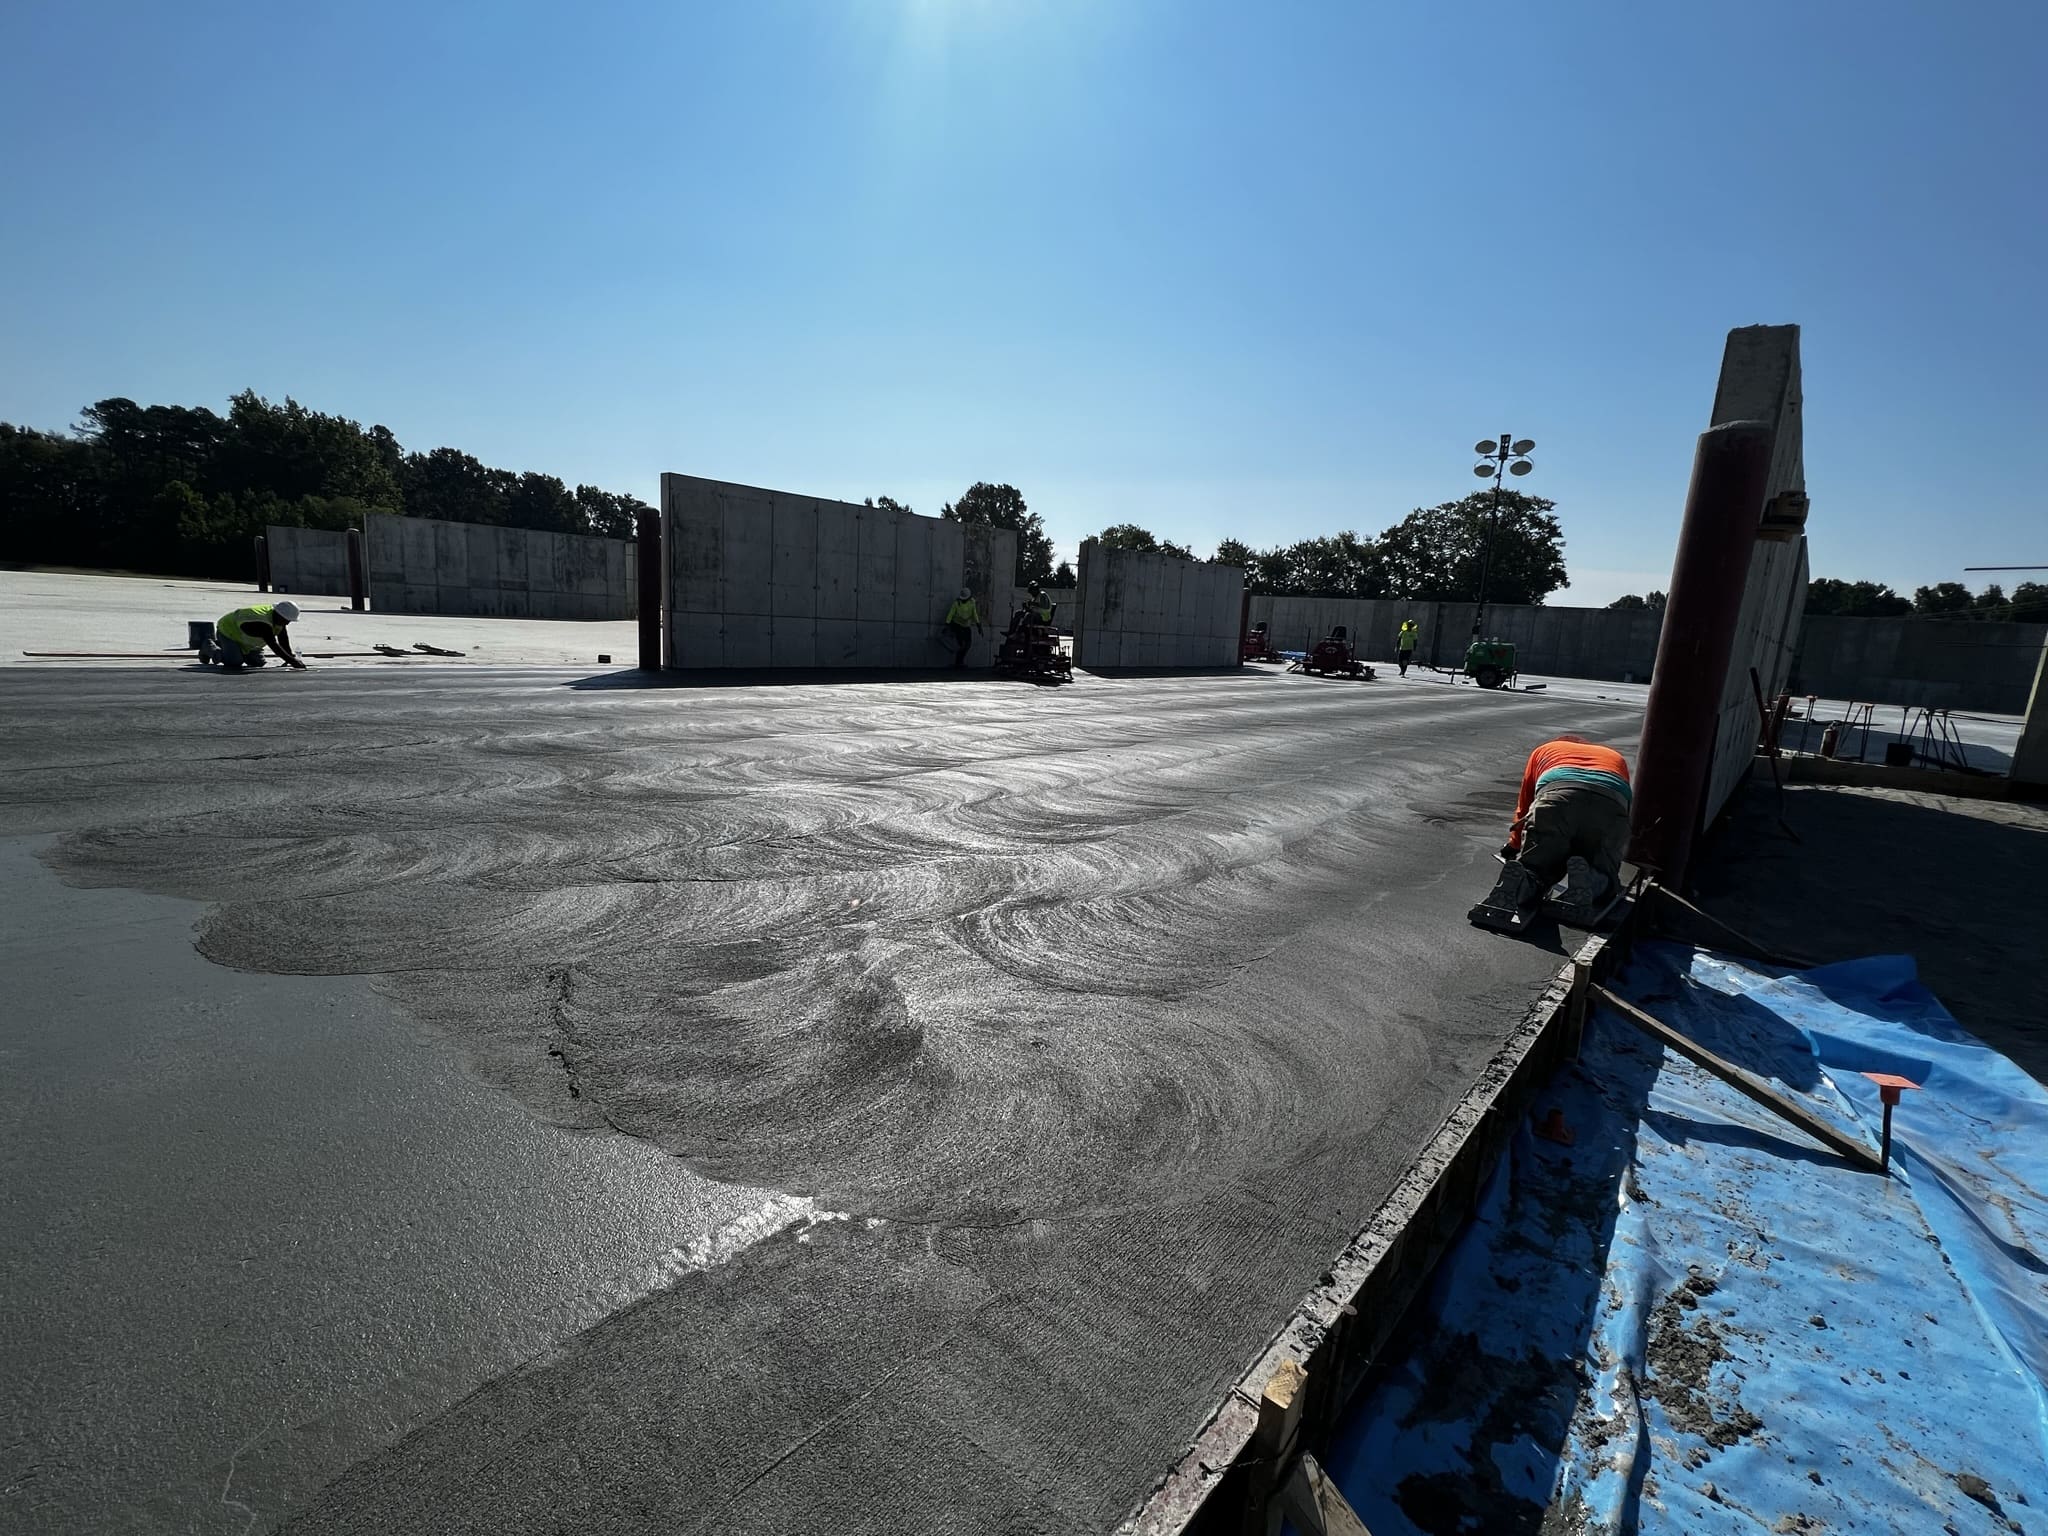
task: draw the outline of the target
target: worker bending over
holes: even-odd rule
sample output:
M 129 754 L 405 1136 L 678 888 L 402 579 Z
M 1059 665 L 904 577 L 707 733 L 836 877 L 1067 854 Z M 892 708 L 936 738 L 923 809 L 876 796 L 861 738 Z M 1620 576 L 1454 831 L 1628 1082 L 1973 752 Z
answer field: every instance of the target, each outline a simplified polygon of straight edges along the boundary
M 295 655 L 289 642 L 287 626 L 301 615 L 295 602 L 284 600 L 274 604 L 262 603 L 241 607 L 218 620 L 213 644 L 215 655 L 225 671 L 237 671 L 265 665 L 265 646 L 272 650 L 291 668 L 303 670 L 306 664 Z
M 973 642 L 974 628 L 986 628 L 970 588 L 962 587 L 957 598 L 948 609 L 943 622 L 949 639 L 956 646 L 955 668 L 964 667 L 967 655 Z
M 1618 750 L 1566 734 L 1537 746 L 1527 759 L 1516 810 L 1502 854 L 1506 866 L 1489 904 L 1525 912 L 1542 901 L 1562 921 L 1583 925 L 1596 920 L 1614 894 L 1629 838 L 1631 790 L 1627 761 Z

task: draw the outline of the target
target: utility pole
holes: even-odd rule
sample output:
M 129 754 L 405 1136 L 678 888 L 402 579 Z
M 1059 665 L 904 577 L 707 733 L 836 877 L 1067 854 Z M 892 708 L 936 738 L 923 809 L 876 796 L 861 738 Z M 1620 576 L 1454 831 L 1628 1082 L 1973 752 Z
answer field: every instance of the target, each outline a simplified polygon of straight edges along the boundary
M 1492 553 L 1497 529 L 1503 476 L 1510 473 L 1518 477 L 1532 472 L 1533 464 L 1527 456 L 1537 444 L 1531 439 L 1516 440 L 1505 431 L 1498 440 L 1486 439 L 1475 444 L 1474 452 L 1482 461 L 1474 466 L 1473 473 L 1480 478 L 1491 476 L 1494 483 L 1471 635 L 1474 640 L 1481 639 Z

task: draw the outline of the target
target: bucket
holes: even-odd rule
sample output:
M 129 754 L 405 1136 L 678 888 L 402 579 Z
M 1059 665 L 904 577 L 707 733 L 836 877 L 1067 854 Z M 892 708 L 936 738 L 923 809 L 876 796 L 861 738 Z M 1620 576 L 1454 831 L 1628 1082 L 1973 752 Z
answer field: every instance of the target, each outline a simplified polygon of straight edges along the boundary
M 188 638 L 185 647 L 197 650 L 213 637 L 215 626 L 212 621 L 188 621 Z

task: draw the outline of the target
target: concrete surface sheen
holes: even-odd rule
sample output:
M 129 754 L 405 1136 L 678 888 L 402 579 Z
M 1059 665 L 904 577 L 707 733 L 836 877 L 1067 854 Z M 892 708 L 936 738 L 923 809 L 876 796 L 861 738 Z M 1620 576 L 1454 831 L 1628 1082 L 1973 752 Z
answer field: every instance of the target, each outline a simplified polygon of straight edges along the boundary
M 725 1230 L 774 1205 L 767 1192 L 721 1188 L 640 1143 L 556 1131 L 473 1079 L 441 1046 L 395 1016 L 364 979 L 255 976 L 208 965 L 191 947 L 197 904 L 172 898 L 67 888 L 32 855 L 44 839 L 0 839 L 0 957 L 10 996 L 0 1040 L 9 1111 L 0 1118 L 0 1446 L 0 1528 L 41 1533 L 131 1531 L 231 1532 L 267 1527 L 322 1484 L 423 1417 L 663 1283 Z
M 1341 1245 L 1366 1220 L 1559 964 L 1559 954 L 1470 929 L 1462 912 L 1487 882 L 1527 748 L 1562 729 L 1632 744 L 1634 713 L 1595 702 L 1271 675 L 1085 682 L 1057 693 L 978 680 L 768 688 L 561 687 L 562 674 L 322 672 L 227 678 L 18 670 L 0 676 L 0 825 L 63 833 L 53 857 L 68 878 L 209 900 L 200 947 L 223 964 L 268 973 L 363 975 L 462 1048 L 479 1071 L 554 1124 L 613 1128 L 668 1150 L 705 1177 L 799 1194 L 848 1217 L 793 1229 L 669 1286 L 481 1390 L 335 1482 L 294 1528 L 307 1531 L 1062 1530 L 1109 1527 L 1138 1499 Z M 247 794 L 224 805 L 220 776 L 240 770 Z

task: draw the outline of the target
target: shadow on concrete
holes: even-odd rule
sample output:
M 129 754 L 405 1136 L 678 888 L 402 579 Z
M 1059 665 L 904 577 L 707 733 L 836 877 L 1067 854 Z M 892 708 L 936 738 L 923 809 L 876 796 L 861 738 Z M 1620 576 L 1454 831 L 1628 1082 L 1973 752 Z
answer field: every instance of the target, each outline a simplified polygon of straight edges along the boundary
M 1694 873 L 1696 899 L 1705 910 L 1762 942 L 1824 963 L 1892 952 L 1914 957 L 1922 980 L 1966 1029 L 2048 1083 L 2048 1021 L 2041 1016 L 2040 941 L 2048 926 L 2048 807 L 1806 783 L 1785 788 L 1785 817 L 1801 841 L 1789 841 L 1776 827 L 1773 794 L 1745 793 Z
M 1065 686 L 1051 679 L 1026 678 L 997 673 L 985 665 L 960 668 L 823 668 L 644 670 L 634 667 L 616 668 L 566 681 L 562 686 L 579 690 L 623 690 L 718 689 L 740 687 L 801 687 L 888 683 L 997 683 L 1024 686 Z
M 1228 665 L 1219 667 L 1089 667 L 1077 665 L 1075 670 L 1079 673 L 1111 679 L 1168 677 L 1237 676 L 1249 673 L 1256 675 L 1265 669 L 1253 666 Z

